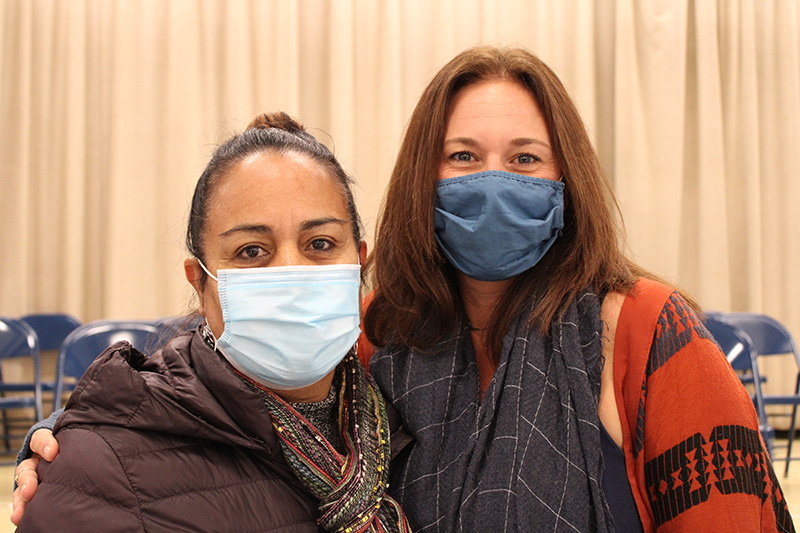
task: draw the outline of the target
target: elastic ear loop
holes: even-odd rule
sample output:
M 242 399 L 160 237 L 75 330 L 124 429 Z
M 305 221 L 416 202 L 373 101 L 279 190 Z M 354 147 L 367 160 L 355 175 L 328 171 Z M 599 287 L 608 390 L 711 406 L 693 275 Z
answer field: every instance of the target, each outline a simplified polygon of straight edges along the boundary
M 356 358 L 358 358 L 358 343 L 359 339 L 357 338 L 355 343 L 353 347 L 351 348 Z M 362 265 L 360 259 L 360 254 L 357 254 L 357 258 L 358 264 L 361 270 Z M 362 272 L 360 270 L 359 275 L 359 286 L 362 280 L 361 276 Z M 361 298 L 361 292 L 359 287 L 359 301 Z M 359 324 L 359 328 L 361 331 L 361 327 Z M 359 310 L 361 306 L 359 303 Z M 361 320 L 358 321 L 361 322 Z M 360 339 L 360 334 L 359 337 Z
M 218 282 L 219 281 L 217 277 L 210 273 L 210 272 L 204 264 L 199 258 L 196 258 L 201 267 L 205 272 L 205 273 L 213 279 Z
M 205 317 L 206 319 L 204 326 L 203 325 L 205 335 L 212 339 L 214 344 L 213 349 L 217 352 L 217 344 L 218 342 L 209 325 L 207 317 Z M 219 282 L 218 278 L 212 274 L 210 272 L 204 264 L 199 258 L 196 258 L 201 267 L 205 272 L 209 276 L 216 281 Z

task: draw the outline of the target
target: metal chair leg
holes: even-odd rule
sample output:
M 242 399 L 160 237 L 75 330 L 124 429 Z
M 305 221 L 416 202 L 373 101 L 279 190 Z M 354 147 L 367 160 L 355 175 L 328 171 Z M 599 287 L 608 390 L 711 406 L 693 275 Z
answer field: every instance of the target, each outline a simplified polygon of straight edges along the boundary
M 796 430 L 796 417 L 798 405 L 796 402 L 792 408 L 791 420 L 790 422 L 787 446 L 786 464 L 784 470 L 784 477 L 788 476 L 789 467 L 792 460 L 792 446 Z M 795 395 L 800 394 L 800 372 L 798 376 L 795 389 Z

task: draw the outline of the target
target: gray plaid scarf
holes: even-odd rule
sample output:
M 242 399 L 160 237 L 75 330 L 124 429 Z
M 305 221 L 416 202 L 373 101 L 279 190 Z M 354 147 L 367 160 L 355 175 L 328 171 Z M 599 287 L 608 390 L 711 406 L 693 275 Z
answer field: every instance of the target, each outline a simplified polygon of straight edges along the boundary
M 402 506 L 414 532 L 489 531 L 614 531 L 601 488 L 601 457 L 598 406 L 602 360 L 602 328 L 598 296 L 587 291 L 577 297 L 560 321 L 553 322 L 550 338 L 545 339 L 527 325 L 527 316 L 518 317 L 505 337 L 500 362 L 483 401 L 479 402 L 479 376 L 474 352 L 466 323 L 436 356 L 389 345 L 371 360 L 371 371 L 380 388 L 401 414 L 402 420 L 416 442 L 401 464 L 393 464 L 391 493 Z

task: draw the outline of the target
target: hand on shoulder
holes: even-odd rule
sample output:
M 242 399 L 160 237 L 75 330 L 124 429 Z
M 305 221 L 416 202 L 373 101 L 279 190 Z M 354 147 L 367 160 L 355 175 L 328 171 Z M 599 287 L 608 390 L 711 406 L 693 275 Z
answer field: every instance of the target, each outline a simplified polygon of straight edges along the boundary
M 15 470 L 15 479 L 16 487 L 13 494 L 11 521 L 14 525 L 19 525 L 25 511 L 25 506 L 34 496 L 38 488 L 38 478 L 37 469 L 41 459 L 51 462 L 59 452 L 58 443 L 49 429 L 39 429 L 32 435 L 30 446 L 33 455 L 28 459 L 22 461 Z

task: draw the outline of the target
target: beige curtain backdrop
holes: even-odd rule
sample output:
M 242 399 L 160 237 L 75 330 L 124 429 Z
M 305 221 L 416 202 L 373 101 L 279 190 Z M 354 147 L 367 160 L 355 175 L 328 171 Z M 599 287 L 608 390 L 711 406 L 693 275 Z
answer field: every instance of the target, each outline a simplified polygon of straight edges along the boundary
M 626 222 L 631 251 L 641 263 L 680 284 L 709 309 L 763 311 L 786 323 L 800 340 L 800 222 L 800 9 L 798 0 L 229 0 L 0 0 L 0 314 L 15 316 L 30 312 L 67 311 L 86 321 L 101 318 L 151 318 L 188 311 L 191 301 L 182 270 L 184 223 L 193 186 L 214 146 L 262 111 L 282 109 L 298 117 L 333 150 L 358 181 L 357 199 L 371 239 L 379 206 L 406 120 L 427 81 L 452 55 L 476 43 L 523 45 L 541 56 L 560 75 L 580 107 L 616 191 Z

